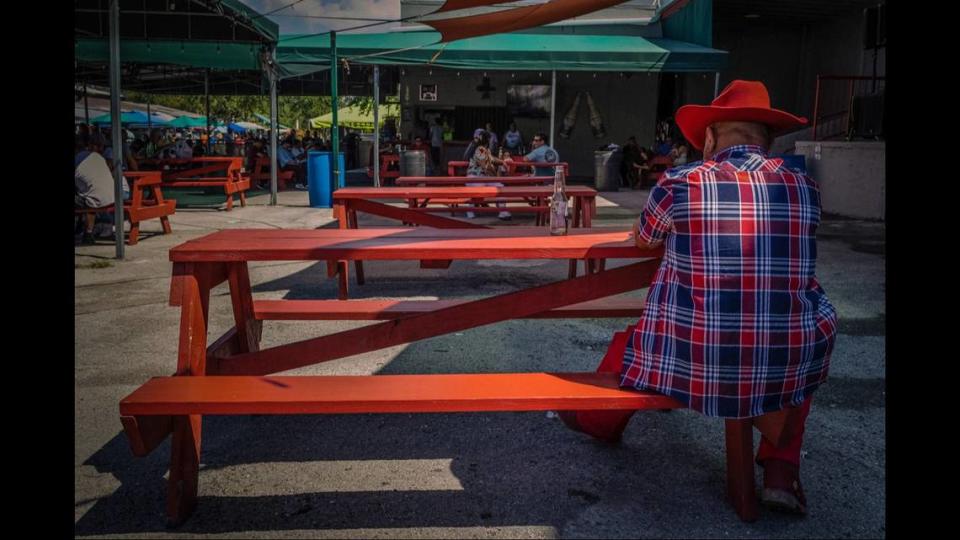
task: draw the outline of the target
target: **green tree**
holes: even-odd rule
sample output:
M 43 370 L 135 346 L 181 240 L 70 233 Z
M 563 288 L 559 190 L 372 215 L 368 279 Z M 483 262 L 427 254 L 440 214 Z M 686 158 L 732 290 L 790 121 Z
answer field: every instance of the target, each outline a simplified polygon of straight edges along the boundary
M 257 95 L 238 95 L 234 96 L 210 96 L 210 117 L 227 123 L 241 121 L 255 121 L 262 123 L 253 115 L 258 114 L 269 117 L 270 110 L 269 97 Z M 298 121 L 302 129 L 309 126 L 309 119 L 331 112 L 331 96 L 278 96 L 278 123 L 291 127 L 296 126 Z M 204 96 L 192 95 L 150 95 L 138 92 L 128 92 L 129 99 L 140 102 L 146 102 L 179 109 L 201 115 L 205 112 Z

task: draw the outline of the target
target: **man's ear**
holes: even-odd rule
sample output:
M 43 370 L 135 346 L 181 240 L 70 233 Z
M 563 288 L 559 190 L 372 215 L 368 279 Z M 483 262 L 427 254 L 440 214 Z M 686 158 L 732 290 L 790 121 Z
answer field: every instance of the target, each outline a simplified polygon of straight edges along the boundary
M 705 135 L 703 151 L 703 155 L 705 159 L 709 159 L 713 154 L 715 149 L 716 143 L 715 133 L 712 126 L 707 126 L 705 130 Z

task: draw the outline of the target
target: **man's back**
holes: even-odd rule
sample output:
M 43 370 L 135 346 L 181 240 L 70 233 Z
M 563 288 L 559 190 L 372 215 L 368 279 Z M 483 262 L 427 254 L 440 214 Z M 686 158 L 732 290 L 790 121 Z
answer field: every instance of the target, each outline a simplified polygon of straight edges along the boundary
M 533 162 L 555 163 L 559 162 L 559 156 L 556 150 L 547 144 L 543 144 L 532 151 L 525 156 L 525 160 Z M 543 167 L 535 167 L 535 176 L 553 176 L 554 172 L 553 168 Z
M 779 159 L 767 159 L 762 147 L 736 146 L 718 153 L 714 161 L 699 162 L 670 170 L 652 191 L 638 235 L 645 242 L 667 239 L 664 261 L 651 286 L 644 314 L 625 357 L 624 384 L 665 392 L 707 415 L 735 417 L 754 416 L 800 403 L 826 378 L 830 351 L 836 331 L 836 314 L 815 278 L 816 247 L 815 234 L 820 219 L 820 198 L 817 184 L 807 176 L 788 170 Z
M 75 201 L 82 206 L 90 208 L 99 208 L 112 205 L 115 199 L 113 176 L 103 156 L 95 152 L 89 152 L 75 168 Z

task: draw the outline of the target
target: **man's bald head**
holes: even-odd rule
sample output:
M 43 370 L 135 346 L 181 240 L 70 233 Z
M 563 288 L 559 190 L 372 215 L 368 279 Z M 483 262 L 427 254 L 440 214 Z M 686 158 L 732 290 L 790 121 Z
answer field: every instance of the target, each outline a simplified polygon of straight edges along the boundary
M 708 158 L 720 150 L 738 145 L 756 145 L 768 150 L 772 141 L 769 129 L 766 125 L 752 122 L 730 121 L 726 122 L 717 122 L 707 127 L 703 151 L 704 157 Z

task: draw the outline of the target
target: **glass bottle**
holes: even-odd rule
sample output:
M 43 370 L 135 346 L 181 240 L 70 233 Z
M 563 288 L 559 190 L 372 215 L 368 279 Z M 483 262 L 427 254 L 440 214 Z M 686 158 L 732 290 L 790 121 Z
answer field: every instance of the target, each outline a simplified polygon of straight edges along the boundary
M 551 235 L 567 235 L 569 224 L 568 200 L 565 191 L 565 177 L 562 165 L 555 167 L 553 194 L 550 201 L 550 219 L 549 223 Z

